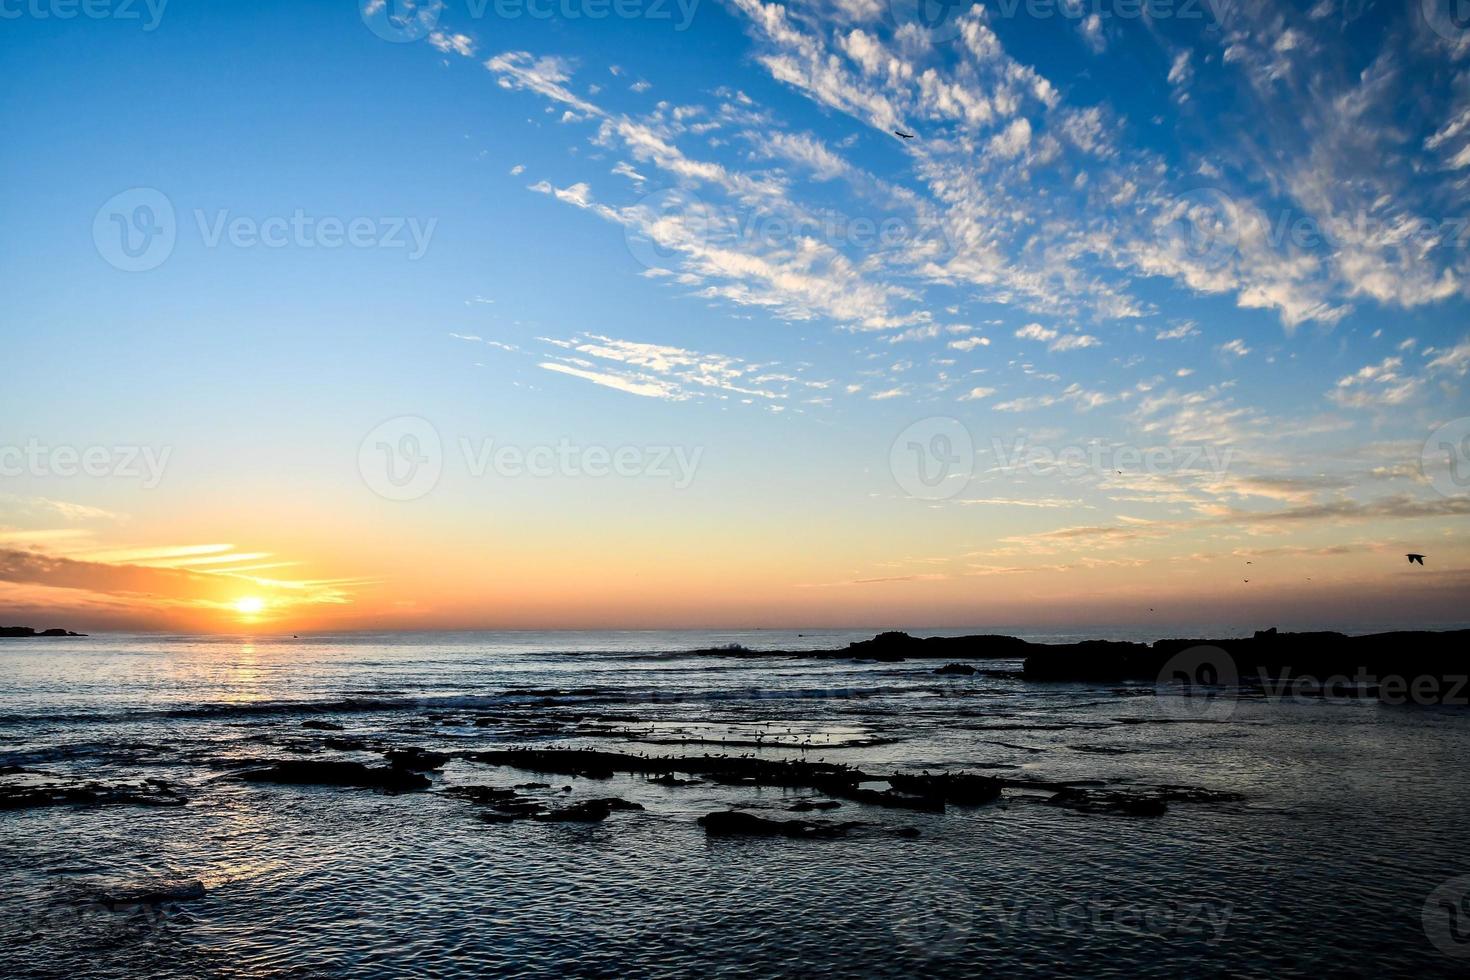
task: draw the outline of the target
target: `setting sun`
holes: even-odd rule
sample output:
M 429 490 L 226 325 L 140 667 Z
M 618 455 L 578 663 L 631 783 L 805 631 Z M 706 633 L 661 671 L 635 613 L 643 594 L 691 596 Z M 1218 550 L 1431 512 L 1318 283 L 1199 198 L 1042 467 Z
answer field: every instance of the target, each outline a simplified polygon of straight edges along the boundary
M 234 604 L 236 611 L 244 615 L 253 615 L 262 612 L 265 606 L 264 600 L 257 597 L 244 597 L 237 600 Z

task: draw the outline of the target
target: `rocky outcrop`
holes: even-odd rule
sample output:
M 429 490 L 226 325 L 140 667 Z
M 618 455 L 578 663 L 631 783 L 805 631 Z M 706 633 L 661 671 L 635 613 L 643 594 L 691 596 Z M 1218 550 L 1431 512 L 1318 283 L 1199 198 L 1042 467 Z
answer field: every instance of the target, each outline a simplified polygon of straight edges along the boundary
M 962 772 L 931 774 L 926 771 L 918 774 L 895 774 L 887 780 L 896 791 L 922 797 L 937 799 L 949 804 L 964 806 L 974 806 L 999 800 L 1002 792 L 1002 781 L 994 777 Z
M 769 837 L 783 837 L 797 839 L 831 839 L 846 836 L 849 830 L 860 825 L 854 822 L 831 822 L 794 820 L 776 820 L 737 810 L 712 812 L 697 820 L 709 836 L 719 837 L 742 836 Z
M 965 661 L 1005 659 L 1025 661 L 1020 677 L 1030 681 L 1076 681 L 1110 683 L 1158 680 L 1180 655 L 1191 656 L 1197 647 L 1224 652 L 1229 658 L 1228 674 L 1245 684 L 1266 686 L 1296 679 L 1306 682 L 1305 696 L 1330 696 L 1335 690 L 1326 680 L 1368 678 L 1360 683 L 1337 685 L 1338 689 L 1395 703 L 1470 704 L 1470 631 L 1407 631 L 1355 636 L 1334 632 L 1282 633 L 1272 628 L 1244 638 L 1212 639 L 1164 639 L 1151 643 L 1096 640 L 1059 644 L 1036 644 L 1014 637 L 995 635 L 919 638 L 895 630 L 836 649 L 810 651 L 715 648 L 693 652 L 712 656 L 759 657 L 843 658 L 890 663 L 918 659 L 951 661 L 934 673 L 955 676 L 985 673 Z
M 86 780 L 77 781 L 41 773 L 30 773 L 23 770 L 13 770 L 0 777 L 0 811 L 56 806 L 115 806 L 128 805 L 158 807 L 182 806 L 187 799 L 164 780 L 152 778 L 133 783 Z
M 0 638 L 68 637 L 83 637 L 87 635 L 58 628 L 53 628 L 39 631 L 31 627 L 0 626 Z
M 390 749 L 385 753 L 385 757 L 393 768 L 412 772 L 427 772 L 440 770 L 452 757 L 447 753 L 432 751 L 416 746 L 399 749 Z
M 247 782 L 328 786 L 375 789 L 395 793 L 427 789 L 432 784 L 428 778 L 415 772 L 391 766 L 371 767 L 358 762 L 314 760 L 287 760 L 275 762 L 263 767 L 242 772 L 239 777 Z

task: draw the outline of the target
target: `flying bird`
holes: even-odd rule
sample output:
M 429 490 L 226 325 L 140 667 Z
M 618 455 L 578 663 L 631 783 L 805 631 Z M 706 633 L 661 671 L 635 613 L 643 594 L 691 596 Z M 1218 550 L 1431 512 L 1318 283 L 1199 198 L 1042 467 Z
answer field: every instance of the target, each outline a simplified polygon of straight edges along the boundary
M 910 134 L 897 130 L 893 130 L 894 134 L 899 137 L 906 140 L 915 138 L 914 134 Z
M 1424 558 L 1427 556 L 1420 554 L 1416 554 L 1410 553 L 1405 556 L 1410 564 L 1418 564 L 1422 566 L 1424 565 Z

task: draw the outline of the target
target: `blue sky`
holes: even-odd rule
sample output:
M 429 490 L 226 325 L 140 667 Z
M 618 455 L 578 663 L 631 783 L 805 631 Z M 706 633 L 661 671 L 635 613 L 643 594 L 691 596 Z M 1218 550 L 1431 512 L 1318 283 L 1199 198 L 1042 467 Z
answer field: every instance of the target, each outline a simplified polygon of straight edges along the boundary
M 0 400 L 9 443 L 169 446 L 170 473 L 157 488 L 26 471 L 2 477 L 0 531 L 16 548 L 89 562 L 127 548 L 232 540 L 239 554 L 289 554 L 362 608 L 406 587 L 363 540 L 368 528 L 429 559 L 458 543 L 530 565 L 550 552 L 606 570 L 620 548 L 640 571 L 735 552 L 730 581 L 707 569 L 695 578 L 722 601 L 689 604 L 670 623 L 850 616 L 964 618 L 996 594 L 1037 619 L 1058 596 L 1089 596 L 1095 618 L 1111 602 L 1186 579 L 1179 617 L 1219 613 L 1247 552 L 1322 563 L 1311 598 L 1320 617 L 1391 590 L 1372 616 L 1410 607 L 1447 618 L 1466 595 L 1465 493 L 1430 433 L 1467 415 L 1470 132 L 1470 37 L 1448 3 L 1152 3 L 999 3 L 919 9 L 904 1 L 666 3 L 561 1 L 542 17 L 512 3 L 98 3 L 95 16 L 64 17 L 65 3 L 29 0 L 4 7 L 6 91 L 0 100 L 6 359 L 13 367 Z M 699 478 L 682 488 L 555 477 L 487 488 L 456 456 L 459 439 L 699 448 Z M 442 478 L 425 500 L 394 508 L 364 492 L 356 450 L 374 425 L 401 416 L 428 418 L 447 447 Z M 108 235 L 163 201 L 173 245 L 133 272 Z M 416 598 L 406 606 L 426 622 L 509 624 L 503 606 Z M 572 604 L 608 614 L 633 601 L 557 564 Z M 1443 555 L 1437 578 L 1408 581 L 1396 563 L 1405 547 Z M 1271 601 L 1304 601 L 1295 564 Z M 634 621 L 660 623 L 657 596 L 644 596 Z M 945 479 L 916 485 L 910 467 L 933 464 Z M 1055 459 L 1070 451 L 1088 460 L 1061 473 Z M 361 242 L 331 245 L 356 221 Z M 128 598 L 95 600 L 121 617 Z M 1251 597 L 1247 616 L 1279 607 Z

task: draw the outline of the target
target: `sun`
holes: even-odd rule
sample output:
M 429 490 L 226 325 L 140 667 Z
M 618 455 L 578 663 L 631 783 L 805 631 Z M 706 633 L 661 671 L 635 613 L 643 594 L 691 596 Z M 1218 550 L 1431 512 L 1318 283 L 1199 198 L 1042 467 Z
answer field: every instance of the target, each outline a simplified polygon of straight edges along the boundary
M 237 612 L 243 615 L 253 615 L 262 612 L 265 607 L 265 601 L 258 597 L 243 597 L 235 601 L 234 606 Z

